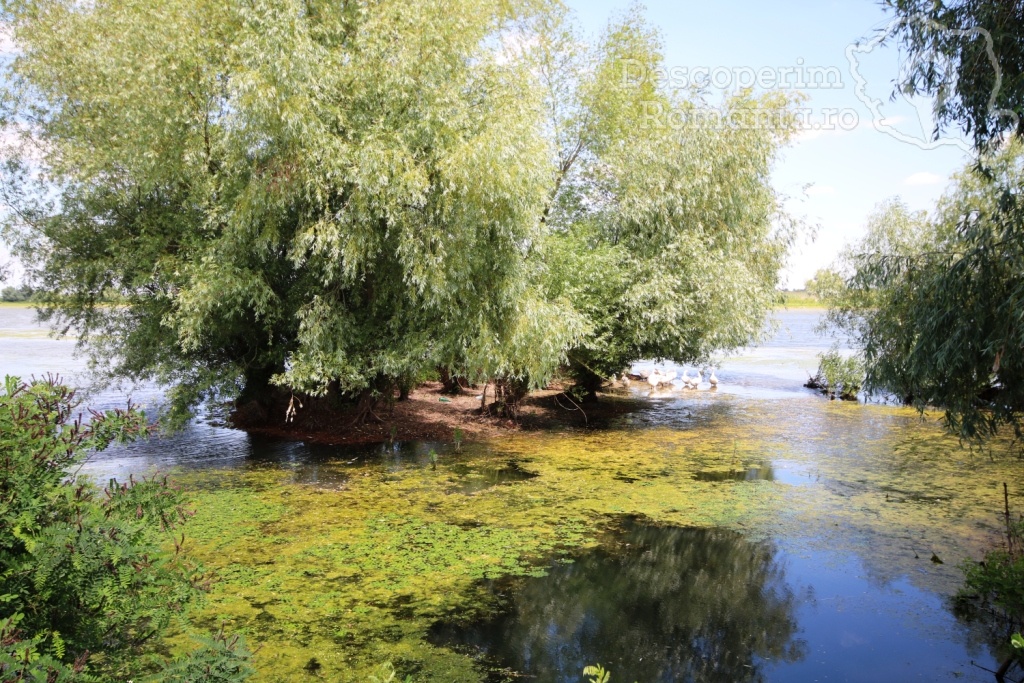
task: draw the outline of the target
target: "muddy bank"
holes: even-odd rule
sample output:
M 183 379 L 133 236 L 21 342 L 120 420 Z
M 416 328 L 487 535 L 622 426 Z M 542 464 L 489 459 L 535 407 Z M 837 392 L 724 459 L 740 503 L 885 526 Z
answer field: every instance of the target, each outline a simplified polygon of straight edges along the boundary
M 613 385 L 600 395 L 599 402 L 577 406 L 564 395 L 565 386 L 557 385 L 530 394 L 521 404 L 518 421 L 492 416 L 481 411 L 481 389 L 468 389 L 456 396 L 445 394 L 441 382 L 430 382 L 422 385 L 411 392 L 407 400 L 380 405 L 375 414 L 380 420 L 353 425 L 354 406 L 327 407 L 323 404 L 297 406 L 294 420 L 286 423 L 287 402 L 274 408 L 275 414 L 266 415 L 264 420 L 237 419 L 238 428 L 251 433 L 332 445 L 361 445 L 400 441 L 454 441 L 456 429 L 460 430 L 464 441 L 485 439 L 516 432 L 564 430 L 585 430 L 605 425 L 616 417 L 638 411 L 648 405 L 644 400 L 633 397 L 623 388 Z

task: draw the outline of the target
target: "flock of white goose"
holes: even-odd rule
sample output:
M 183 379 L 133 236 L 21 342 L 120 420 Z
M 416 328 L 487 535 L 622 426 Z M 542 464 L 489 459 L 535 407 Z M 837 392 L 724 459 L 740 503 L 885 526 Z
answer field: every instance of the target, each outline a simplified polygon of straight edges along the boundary
M 696 369 L 696 376 L 690 377 L 688 369 L 684 369 L 681 378 L 676 371 L 664 369 L 654 369 L 652 370 L 639 370 L 637 375 L 628 378 L 647 382 L 655 389 L 696 390 L 701 388 L 705 381 L 703 371 Z M 715 369 L 711 369 L 707 382 L 711 390 L 716 390 L 719 385 L 719 381 L 715 374 Z

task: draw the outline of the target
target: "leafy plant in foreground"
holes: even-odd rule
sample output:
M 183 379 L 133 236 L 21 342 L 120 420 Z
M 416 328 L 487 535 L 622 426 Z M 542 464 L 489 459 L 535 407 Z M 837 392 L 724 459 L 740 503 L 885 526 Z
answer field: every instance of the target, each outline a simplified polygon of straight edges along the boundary
M 161 672 L 146 680 L 150 683 L 241 683 L 255 672 L 250 664 L 250 654 L 241 638 L 219 633 L 212 637 L 197 637 L 200 647 L 192 652 L 169 663 Z
M 184 507 L 184 493 L 159 479 L 112 481 L 102 490 L 74 475 L 87 453 L 144 436 L 149 431 L 144 413 L 131 409 L 91 414 L 88 421 L 72 417 L 77 405 L 74 392 L 53 378 L 28 385 L 8 376 L 0 393 L 0 680 L 83 681 L 128 677 L 156 669 L 159 664 L 145 664 L 142 655 L 202 594 L 204 577 L 199 567 L 183 555 L 181 527 L 192 514 Z M 223 650 L 196 653 L 199 661 Z M 248 654 L 232 645 L 237 658 L 245 658 Z
M 1018 631 L 1024 626 L 1024 519 L 1012 520 L 1008 487 L 1004 484 L 1005 545 L 987 552 L 982 562 L 966 562 L 961 566 L 966 578 L 964 584 L 957 596 L 958 606 L 969 611 L 974 604 L 992 616 L 991 625 L 996 631 L 995 639 L 1004 643 L 1008 640 L 1011 648 L 995 677 L 1001 682 L 1013 664 L 1024 664 L 1024 639 Z
M 605 669 L 599 664 L 585 667 L 583 672 L 585 676 L 591 677 L 587 683 L 610 683 L 611 679 L 611 673 Z

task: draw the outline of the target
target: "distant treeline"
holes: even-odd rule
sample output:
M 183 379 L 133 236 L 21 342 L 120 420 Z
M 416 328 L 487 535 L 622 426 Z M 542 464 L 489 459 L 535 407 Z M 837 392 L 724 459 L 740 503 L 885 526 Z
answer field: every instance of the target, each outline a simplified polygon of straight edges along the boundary
M 5 302 L 26 302 L 37 301 L 41 296 L 42 292 L 38 291 L 27 285 L 24 285 L 19 287 L 9 286 L 0 289 L 0 301 Z

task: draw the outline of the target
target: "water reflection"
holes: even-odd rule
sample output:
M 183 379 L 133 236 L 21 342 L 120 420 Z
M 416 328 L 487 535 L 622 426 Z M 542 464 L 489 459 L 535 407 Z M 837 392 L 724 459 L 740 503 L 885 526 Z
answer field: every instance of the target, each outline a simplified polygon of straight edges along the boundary
M 775 481 L 775 473 L 774 468 L 769 465 L 759 465 L 735 470 L 724 470 L 718 471 L 714 470 L 699 472 L 694 475 L 694 479 L 698 481 L 709 482 L 721 482 L 736 481 L 741 482 L 764 481 Z
M 473 467 L 464 464 L 458 463 L 448 468 L 462 478 L 456 487 L 450 491 L 470 495 L 481 492 L 496 486 L 531 480 L 539 475 L 535 473 L 526 471 L 516 461 L 509 461 L 499 464 L 492 464 Z
M 735 532 L 717 529 L 679 529 L 629 522 L 617 541 L 567 564 L 554 564 L 547 576 L 490 586 L 496 593 L 509 592 L 507 611 L 493 621 L 472 625 L 438 624 L 432 635 L 433 642 L 476 650 L 490 662 L 536 680 L 557 683 L 578 683 L 583 666 L 600 662 L 617 674 L 616 680 L 683 682 L 734 682 L 762 680 L 764 661 L 793 662 L 804 657 L 795 614 L 798 601 L 786 582 L 784 569 L 771 545 L 749 542 Z

